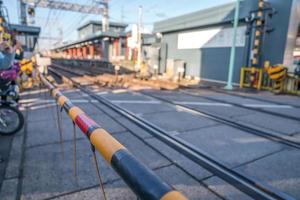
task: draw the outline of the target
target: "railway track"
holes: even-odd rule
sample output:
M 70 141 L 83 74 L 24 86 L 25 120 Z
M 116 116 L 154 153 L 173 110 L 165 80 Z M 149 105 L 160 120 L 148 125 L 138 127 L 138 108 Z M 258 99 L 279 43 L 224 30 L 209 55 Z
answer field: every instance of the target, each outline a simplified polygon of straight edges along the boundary
M 146 93 L 147 92 L 142 92 L 142 94 L 169 104 L 177 106 L 206 118 L 235 128 L 246 132 L 252 134 L 260 136 L 268 139 L 274 141 L 287 145 L 294 148 L 300 149 L 300 141 L 297 141 L 295 138 L 281 134 L 260 130 L 247 125 L 238 123 L 233 121 L 234 120 L 229 120 L 224 117 L 219 116 L 202 110 L 193 108 L 190 106 L 179 104 L 172 101 L 166 99 L 160 96 L 160 97 Z
M 299 122 L 300 122 L 300 117 L 290 116 L 292 115 L 287 115 L 282 113 L 270 111 L 271 110 L 266 110 L 262 108 L 254 108 L 240 104 L 231 102 L 229 101 L 217 99 L 210 97 L 205 96 L 198 94 L 193 93 L 181 90 L 181 92 L 185 93 L 192 96 L 201 97 L 201 98 L 220 103 L 229 104 L 229 105 L 241 108 L 258 112 L 266 114 L 268 114 L 281 117 L 284 118 L 292 120 Z M 291 105 L 289 105 L 277 103 L 276 105 L 284 106 L 288 106 L 292 108 L 296 108 L 295 106 Z M 228 96 L 228 93 L 224 93 L 227 94 Z M 262 102 L 264 101 L 259 100 Z M 273 104 L 275 104 L 276 103 L 271 103 Z M 232 96 L 234 96 L 233 94 Z M 270 103 L 272 102 L 268 102 Z
M 184 90 L 180 90 L 180 92 L 182 92 L 192 96 L 200 97 L 207 100 L 230 105 L 233 106 L 245 109 L 252 111 L 258 112 L 284 118 L 299 122 L 300 122 L 300 117 L 288 115 L 286 114 L 272 111 L 263 109 L 264 108 L 255 108 L 236 103 L 235 103 L 228 101 L 217 99 L 210 97 L 205 96 L 198 94 L 191 93 Z M 300 110 L 300 106 L 293 105 L 276 102 L 269 100 L 262 100 L 258 98 L 252 97 L 247 97 L 242 95 L 229 93 L 224 91 L 212 89 L 215 92 L 224 94 L 243 98 L 248 99 L 256 100 L 261 102 L 265 102 L 280 106 L 288 106 L 291 108 L 299 108 Z M 75 72 L 68 69 L 66 69 L 57 65 L 55 65 L 55 67 L 65 71 L 66 72 L 72 73 L 74 75 L 82 75 L 82 73 Z M 87 72 L 88 75 L 91 75 L 91 73 Z
M 283 113 L 266 110 L 262 108 L 256 107 L 255 108 L 232 102 L 213 98 L 214 97 L 209 97 L 194 93 L 195 91 L 192 93 L 184 90 L 180 90 L 180 92 L 182 92 L 192 96 L 200 97 L 204 99 L 206 99 L 210 101 L 214 101 L 219 103 L 226 104 L 237 107 L 252 111 L 259 112 L 265 114 L 273 115 L 274 116 L 292 120 L 298 122 L 300 122 L 300 117 L 288 115 Z M 288 104 L 285 104 L 268 100 L 263 100 L 258 98 L 245 96 L 231 93 L 220 90 L 213 89 L 213 91 L 219 93 L 234 96 L 243 98 L 248 99 L 257 100 L 255 101 L 265 102 L 280 106 L 287 106 L 291 108 L 299 108 L 300 110 L 300 106 Z M 60 66 L 56 65 L 54 66 L 56 67 L 68 73 L 68 72 L 73 74 L 74 75 L 82 75 L 82 73 L 75 72 Z M 87 72 L 88 75 L 91 75 L 91 73 Z
M 138 116 L 124 108 L 118 105 L 113 103 L 107 99 L 96 94 L 92 91 L 86 87 L 81 86 L 77 83 L 74 83 L 74 86 L 78 88 L 82 91 L 109 108 L 116 112 L 120 114 L 132 122 L 145 130 L 155 137 L 168 145 L 188 158 L 201 166 L 229 183 L 246 194 L 256 199 L 295 199 L 290 196 L 249 177 L 246 175 L 229 168 L 215 158 L 209 155 L 205 152 L 197 148 L 191 144 L 180 138 L 170 134 L 164 130 L 148 121 Z M 62 74 L 54 70 L 51 71 L 58 76 L 62 76 Z M 70 73 L 71 72 L 63 71 L 66 73 Z
M 276 101 L 265 99 L 264 99 L 257 97 L 244 95 L 235 93 L 229 92 L 219 89 L 210 88 L 210 90 L 214 91 L 214 92 L 228 95 L 232 96 L 239 97 L 247 99 L 255 100 L 257 101 L 264 102 L 277 105 L 282 106 L 290 106 L 292 108 L 299 108 L 300 110 L 300 106 L 292 104 L 282 103 Z M 300 98 L 299 96 L 298 98 Z
M 271 131 L 262 130 L 255 128 L 252 126 L 239 123 L 221 116 L 216 115 L 209 112 L 198 109 L 192 108 L 191 106 L 185 105 L 180 104 L 166 99 L 160 96 L 159 97 L 142 91 L 143 95 L 144 95 L 158 100 L 175 106 L 178 106 L 186 110 L 188 110 L 201 116 L 207 119 L 213 120 L 214 121 L 237 129 L 255 135 L 266 138 L 266 139 L 270 140 L 295 148 L 300 149 L 300 141 L 296 139 L 293 137 Z M 75 75 L 80 75 L 76 73 L 77 72 L 66 70 L 68 69 L 59 68 L 59 70 L 61 70 L 67 73 Z M 194 95 L 195 96 L 203 98 L 202 96 Z M 222 102 L 225 103 L 230 104 L 227 102 Z

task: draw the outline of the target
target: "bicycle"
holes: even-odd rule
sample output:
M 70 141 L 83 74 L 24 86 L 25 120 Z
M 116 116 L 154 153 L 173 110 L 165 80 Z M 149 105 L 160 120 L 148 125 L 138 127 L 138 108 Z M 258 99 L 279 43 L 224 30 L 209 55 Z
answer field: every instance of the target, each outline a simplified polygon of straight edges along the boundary
M 0 105 L 0 134 L 3 135 L 10 135 L 16 133 L 21 130 L 24 125 L 24 117 L 18 107 L 19 92 L 19 88 L 18 87 L 14 82 L 17 72 L 16 70 L 12 69 L 12 70 L 0 72 L 0 98 L 1 96 Z

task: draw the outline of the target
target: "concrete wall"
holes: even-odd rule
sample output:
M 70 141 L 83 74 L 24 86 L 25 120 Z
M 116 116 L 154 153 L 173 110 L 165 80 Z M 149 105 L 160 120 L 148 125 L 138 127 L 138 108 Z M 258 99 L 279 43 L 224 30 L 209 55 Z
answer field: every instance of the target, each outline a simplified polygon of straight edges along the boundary
M 201 79 L 204 80 L 223 82 L 226 82 L 228 77 L 229 64 L 231 48 L 203 48 L 201 51 L 202 56 L 201 63 Z M 243 68 L 243 60 L 244 48 L 239 46 L 236 50 L 236 56 L 233 81 L 236 83 L 239 83 L 240 77 L 240 70 L 242 66 Z
M 202 48 L 192 49 L 178 49 L 178 40 L 179 34 L 208 30 L 206 29 L 198 29 L 173 33 L 164 34 L 162 42 L 167 43 L 167 59 L 178 59 L 183 60 L 186 64 L 186 75 L 189 76 L 199 77 L 202 79 L 206 79 L 218 81 L 227 81 L 228 72 L 229 60 L 232 41 L 230 37 L 232 36 L 232 31 L 231 27 L 225 26 L 227 27 L 213 27 L 223 29 L 209 40 Z M 243 36 L 238 38 L 240 41 L 237 49 L 237 53 L 235 71 L 234 82 L 239 83 L 239 75 L 240 69 L 243 65 L 245 39 L 243 33 L 245 32 L 245 28 L 241 27 L 240 32 Z M 227 30 L 225 34 L 224 28 Z M 229 33 L 229 39 L 227 37 Z
M 235 2 L 230 2 L 232 3 L 225 4 L 210 8 L 191 13 L 184 15 L 168 19 L 154 23 L 154 32 L 166 33 L 167 32 L 175 32 L 181 30 L 187 29 L 191 29 L 197 27 L 203 27 L 208 26 L 225 23 L 230 23 L 234 19 L 235 7 Z M 240 6 L 240 20 L 248 16 L 250 11 L 256 9 L 258 4 L 258 0 L 242 0 Z
M 207 48 L 203 47 L 202 49 L 178 49 L 178 35 L 182 33 L 193 32 L 204 30 L 207 26 L 206 27 L 190 29 L 182 31 L 172 31 L 163 33 L 162 42 L 167 44 L 167 59 L 183 59 L 186 63 L 186 75 L 189 75 L 199 77 L 206 79 L 221 81 L 226 81 L 227 77 L 230 53 L 230 46 L 226 46 L 217 48 Z M 298 5 L 300 6 L 299 0 L 269 0 L 270 4 L 277 12 L 268 22 L 268 26 L 275 30 L 266 34 L 264 42 L 263 55 L 264 55 L 263 60 L 270 60 L 272 64 L 276 64 L 286 62 L 291 60 L 292 51 L 295 44 L 295 28 L 300 21 L 300 17 L 293 21 L 290 20 L 290 16 L 293 1 L 294 1 L 293 13 L 300 13 L 300 7 L 298 11 Z M 238 83 L 239 81 L 240 68 L 244 65 L 244 52 L 245 50 L 242 46 L 237 49 L 235 72 L 234 73 L 234 82 Z M 241 12 L 241 17 L 243 18 L 249 15 L 249 12 L 258 8 L 258 0 L 246 0 L 242 3 Z M 227 15 L 227 18 L 232 18 L 234 10 Z M 288 37 L 288 33 L 293 33 L 292 36 Z M 164 71 L 164 66 L 161 66 L 161 71 Z M 229 24 L 223 24 L 227 26 L 232 26 Z
M 79 36 L 80 40 L 81 39 L 93 34 L 94 33 L 93 29 L 93 25 L 91 24 L 82 29 L 78 32 Z
M 187 49 L 181 50 L 177 48 L 178 46 L 178 33 L 171 33 L 163 36 L 162 42 L 167 44 L 167 58 L 170 59 L 180 59 L 185 61 L 186 62 L 186 66 L 187 72 L 186 70 L 186 75 L 200 76 L 200 60 L 201 62 L 199 49 Z
M 199 77 L 203 79 L 207 79 L 219 81 L 227 81 L 229 60 L 230 48 L 226 47 L 213 48 L 183 49 L 178 49 L 178 35 L 184 33 L 201 31 L 208 28 L 206 25 L 205 27 L 183 30 L 185 31 L 172 31 L 164 33 L 163 34 L 162 42 L 167 44 L 167 59 L 180 59 L 185 61 L 186 65 L 186 76 L 192 76 Z M 257 0 L 246 0 L 241 3 L 240 17 L 243 18 L 249 15 L 250 10 L 256 9 L 258 4 Z M 242 47 L 237 49 L 237 58 L 235 70 L 234 82 L 239 82 L 239 75 L 240 69 L 243 65 L 243 58 L 244 48 Z M 234 9 L 230 9 L 226 11 L 226 14 L 222 18 L 223 20 L 219 19 L 215 21 L 231 21 L 234 15 Z M 183 17 L 182 16 L 183 20 L 188 20 L 187 18 L 195 19 L 194 15 L 197 13 L 194 13 L 189 16 Z M 163 65 L 160 70 L 162 73 L 165 69 L 165 66 Z M 169 22 L 164 25 L 165 29 L 168 29 Z M 232 25 L 226 24 L 227 27 Z M 201 15 L 201 10 L 198 14 Z M 157 24 L 159 28 L 160 23 Z M 176 19 L 175 22 L 179 23 Z M 219 9 L 223 9 L 221 6 Z M 172 18 L 170 21 L 174 21 Z M 184 23 L 182 26 L 186 26 Z M 219 58 L 216 60 L 215 58 Z

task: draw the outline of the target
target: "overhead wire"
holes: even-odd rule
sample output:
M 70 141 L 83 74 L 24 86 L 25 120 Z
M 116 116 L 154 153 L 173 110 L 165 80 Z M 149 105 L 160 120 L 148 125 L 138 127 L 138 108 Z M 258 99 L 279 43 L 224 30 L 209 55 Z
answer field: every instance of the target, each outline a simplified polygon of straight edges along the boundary
M 71 26 L 68 26 L 68 28 L 72 27 L 74 24 L 75 21 L 75 24 L 79 22 L 80 20 L 80 19 L 76 21 L 77 18 L 73 18 L 73 20 L 68 24 L 71 24 Z M 85 5 L 89 3 L 91 4 L 89 5 L 93 5 L 93 0 L 87 0 L 85 3 Z M 83 15 L 88 15 L 89 14 L 85 14 Z M 80 14 L 82 15 L 84 14 Z
M 126 5 L 119 1 L 112 1 L 112 6 L 111 4 L 110 8 L 114 7 L 115 8 L 117 7 L 115 6 L 118 2 L 120 5 L 120 10 L 123 6 L 123 11 L 125 14 L 124 9 L 131 6 L 132 13 L 131 11 L 132 14 L 133 10 L 137 11 L 137 8 L 141 3 L 142 5 L 143 0 L 133 0 L 135 1 L 126 2 Z M 149 6 L 144 8 L 144 14 L 149 13 L 153 14 L 157 18 L 161 20 L 162 19 L 166 18 L 168 16 L 160 16 L 163 12 L 156 10 L 158 5 L 156 4 L 158 3 L 151 3 L 153 4 L 149 4 Z M 122 20 L 115 18 L 117 17 L 111 17 L 109 18 L 117 21 L 123 21 L 121 22 L 131 25 L 131 24 L 135 24 L 138 22 L 131 17 L 129 17 L 133 19 L 130 19 L 123 14 L 122 16 Z M 158 20 L 154 20 L 154 21 L 143 22 L 144 25 L 154 25 L 152 24 Z M 125 10 L 129 13 L 128 9 Z M 130 20 L 123 19 L 126 18 Z M 135 6 L 136 8 L 134 8 Z
M 65 36 L 69 36 L 75 30 L 79 23 L 87 18 L 91 14 L 80 14 L 82 15 L 79 19 L 76 17 L 75 17 L 70 21 L 68 26 L 63 28 L 63 32 Z M 65 15 L 65 12 L 60 10 L 60 11 L 54 13 L 53 14 L 52 9 L 50 9 L 44 28 L 47 29 L 50 21 L 51 15 L 55 15 L 53 16 L 57 19 L 53 21 L 60 21 L 58 20 L 63 18 L 62 17 L 60 17 Z M 129 5 L 136 4 L 138 5 L 143 0 L 134 0 L 129 2 Z M 128 21 L 124 20 L 124 23 L 130 24 L 134 24 L 137 22 L 133 21 Z M 120 1 L 113 1 L 113 4 L 110 5 L 110 7 L 114 7 L 118 2 L 120 5 Z M 86 6 L 90 1 L 92 6 L 95 2 L 92 0 L 87 0 L 85 3 Z M 148 25 L 150 25 L 154 23 L 152 22 L 146 22 L 143 24 Z M 113 17 L 109 17 L 112 19 L 117 21 L 121 21 L 120 20 Z M 64 12 L 64 14 L 62 15 L 60 14 Z M 127 8 L 128 4 L 126 4 L 126 6 Z
M 55 29 L 57 31 L 58 37 L 59 38 L 61 38 L 57 41 L 60 42 L 61 42 L 62 44 L 64 32 L 63 31 L 63 24 L 62 20 L 65 18 L 63 17 L 66 13 L 66 11 L 64 10 L 58 10 L 58 11 L 54 17 L 55 18 L 54 21 L 57 22 Z
M 67 35 L 71 34 L 74 30 L 75 27 L 79 25 L 77 24 L 81 23 L 79 22 L 82 21 L 91 14 L 84 14 L 79 20 L 75 21 L 76 20 L 75 17 L 71 23 L 70 23 L 71 25 L 66 28 L 65 35 Z M 91 0 L 87 0 L 85 4 L 89 4 L 87 3 L 91 1 L 91 5 L 93 5 L 94 2 Z
M 46 35 L 46 29 L 49 23 L 52 12 L 52 9 L 49 9 L 47 17 L 43 27 L 44 27 L 42 30 L 41 36 L 42 35 Z M 42 36 L 37 40 L 40 40 L 38 41 L 39 45 L 41 42 L 39 41 L 44 40 Z M 50 39 L 49 42 L 51 42 Z
M 51 12 L 52 14 L 52 9 L 49 9 L 48 15 L 44 26 L 46 30 L 47 25 L 48 26 L 50 20 Z
M 50 21 L 53 22 L 55 21 L 58 22 L 61 20 L 59 19 L 63 20 L 62 16 L 63 16 L 69 11 L 58 10 L 57 12 L 56 9 L 53 13 L 53 9 L 50 8 L 48 14 L 46 18 L 43 19 L 47 19 L 46 20 L 44 24 L 44 26 L 40 25 L 45 28 L 43 28 L 43 34 L 47 34 L 47 29 L 50 27 L 52 31 L 55 27 L 58 24 L 56 23 L 50 23 Z M 67 29 L 67 34 L 64 35 L 69 35 L 73 30 L 74 32 L 74 27 L 77 26 L 80 21 L 84 20 L 84 18 L 83 17 L 76 21 L 77 17 L 76 18 L 74 17 L 72 22 L 69 24 L 71 24 Z M 91 1 L 91 0 L 87 0 L 84 5 L 88 4 L 89 1 Z M 64 29 L 60 29 L 64 32 L 66 31 Z M 54 26 L 48 26 L 50 25 L 50 24 Z M 87 16 L 88 14 L 84 15 Z

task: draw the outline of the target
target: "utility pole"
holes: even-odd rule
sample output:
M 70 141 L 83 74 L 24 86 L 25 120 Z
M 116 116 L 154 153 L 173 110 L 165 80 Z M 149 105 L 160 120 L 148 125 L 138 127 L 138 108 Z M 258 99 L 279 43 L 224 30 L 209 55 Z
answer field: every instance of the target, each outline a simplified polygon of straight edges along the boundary
M 121 11 L 121 23 L 124 23 L 124 16 L 125 18 L 124 13 L 124 6 L 122 4 Z
M 107 32 L 109 29 L 109 6 L 108 1 L 110 0 L 104 0 L 100 3 L 103 5 L 103 9 L 102 24 L 102 30 L 103 32 Z
M 137 66 L 137 70 L 141 70 L 142 58 L 142 21 L 143 11 L 143 7 L 141 6 L 139 6 L 139 12 L 138 29 L 138 55 Z
M 20 10 L 19 9 L 20 13 L 20 23 L 23 25 L 27 25 L 27 12 L 26 7 L 27 9 L 26 3 L 25 3 L 21 0 L 19 0 Z
M 109 0 L 103 0 L 98 3 L 103 6 L 102 11 L 102 32 L 105 33 L 109 31 Z M 108 37 L 104 37 L 102 41 L 102 54 L 103 52 L 102 59 L 105 61 L 109 61 L 109 39 Z
M 59 27 L 58 30 L 60 40 L 59 41 L 60 45 L 64 44 L 63 43 L 63 37 L 64 33 L 63 32 L 63 28 L 61 27 Z
M 229 69 L 227 85 L 226 85 L 225 89 L 230 90 L 234 89 L 233 88 L 232 84 L 233 80 L 234 69 L 236 49 L 237 31 L 238 27 L 239 17 L 240 4 L 240 0 L 236 0 L 235 15 L 234 19 L 233 36 L 232 46 L 231 50 L 230 59 Z

